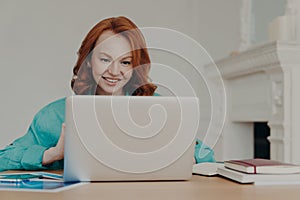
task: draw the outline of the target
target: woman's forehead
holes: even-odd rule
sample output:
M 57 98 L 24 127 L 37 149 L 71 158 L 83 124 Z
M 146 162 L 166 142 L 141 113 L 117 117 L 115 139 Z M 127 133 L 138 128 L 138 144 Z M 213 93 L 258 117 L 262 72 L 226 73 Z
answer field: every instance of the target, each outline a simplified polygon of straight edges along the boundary
M 96 48 L 95 46 L 94 52 L 103 52 L 113 57 L 119 57 L 125 54 L 131 54 L 132 49 L 130 43 L 125 37 L 120 34 L 116 34 L 111 31 L 104 31 L 99 37 L 96 43 Z

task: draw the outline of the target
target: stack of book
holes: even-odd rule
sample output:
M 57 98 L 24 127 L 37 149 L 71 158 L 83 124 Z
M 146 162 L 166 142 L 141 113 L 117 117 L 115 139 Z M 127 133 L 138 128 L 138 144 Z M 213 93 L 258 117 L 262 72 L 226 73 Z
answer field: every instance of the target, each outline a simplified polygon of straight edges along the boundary
M 233 160 L 225 161 L 223 168 L 222 166 L 217 169 L 217 174 L 230 179 L 236 181 L 240 183 L 253 183 L 257 185 L 292 184 L 300 184 L 300 165 L 285 163 L 272 160 L 264 159 L 249 159 L 245 160 Z

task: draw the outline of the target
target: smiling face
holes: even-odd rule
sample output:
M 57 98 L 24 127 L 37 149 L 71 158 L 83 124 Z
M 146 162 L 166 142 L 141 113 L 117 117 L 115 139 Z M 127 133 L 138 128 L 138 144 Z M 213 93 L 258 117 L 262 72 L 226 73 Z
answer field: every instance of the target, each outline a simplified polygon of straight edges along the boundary
M 98 39 L 96 43 L 96 46 L 92 52 L 91 59 L 89 63 L 92 69 L 93 78 L 99 86 L 96 92 L 97 95 L 124 95 L 123 88 L 125 86 L 132 76 L 132 71 L 133 67 L 132 62 L 132 49 L 130 44 L 128 40 L 123 36 L 119 34 L 116 34 L 111 31 L 104 31 Z

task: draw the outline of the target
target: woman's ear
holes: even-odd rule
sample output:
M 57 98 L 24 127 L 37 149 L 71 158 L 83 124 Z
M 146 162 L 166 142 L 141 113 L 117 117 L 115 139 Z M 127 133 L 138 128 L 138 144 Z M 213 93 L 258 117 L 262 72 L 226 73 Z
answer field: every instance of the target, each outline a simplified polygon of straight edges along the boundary
M 91 66 L 90 61 L 87 61 L 87 67 L 90 68 L 91 68 Z

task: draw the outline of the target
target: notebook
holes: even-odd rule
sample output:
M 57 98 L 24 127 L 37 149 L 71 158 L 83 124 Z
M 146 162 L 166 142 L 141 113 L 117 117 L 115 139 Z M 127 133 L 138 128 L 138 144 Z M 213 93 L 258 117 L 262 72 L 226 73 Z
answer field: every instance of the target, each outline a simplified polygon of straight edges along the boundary
M 290 164 L 292 163 L 286 163 L 278 161 L 266 159 L 254 158 L 256 159 L 235 160 L 229 160 L 224 162 L 225 166 L 226 167 L 235 170 L 247 173 L 260 174 L 285 174 L 300 173 L 300 165 Z
M 192 175 L 192 170 L 195 136 L 198 131 L 199 117 L 199 105 L 198 98 L 194 97 L 157 97 L 149 96 L 145 97 L 121 96 L 81 96 L 77 95 L 68 97 L 66 101 L 66 113 L 64 173 L 63 176 L 65 181 L 128 181 L 151 180 L 188 180 Z
M 256 185 L 277 185 L 296 184 L 300 184 L 300 174 L 253 174 L 245 173 L 234 170 L 224 167 L 219 167 L 217 170 L 217 174 L 221 176 L 225 177 L 237 182 L 242 183 L 253 183 Z

